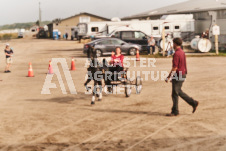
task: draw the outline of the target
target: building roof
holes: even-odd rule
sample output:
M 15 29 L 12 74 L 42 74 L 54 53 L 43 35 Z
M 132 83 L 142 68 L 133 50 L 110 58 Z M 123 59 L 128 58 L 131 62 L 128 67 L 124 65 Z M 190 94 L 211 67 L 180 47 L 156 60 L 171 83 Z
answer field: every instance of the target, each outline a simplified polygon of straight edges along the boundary
M 173 5 L 172 5 L 157 9 L 142 13 L 135 15 L 122 18 L 123 20 L 128 19 L 132 19 L 136 18 L 147 17 L 163 15 L 171 14 L 184 13 L 202 12 L 203 11 L 217 10 L 226 9 L 226 0 L 189 0 L 187 1 Z
M 69 19 L 75 17 L 82 15 L 86 15 L 98 18 L 108 21 L 110 21 L 110 19 L 108 18 L 103 17 L 92 14 L 86 12 L 82 12 L 80 13 L 75 15 L 61 20 L 61 21 Z

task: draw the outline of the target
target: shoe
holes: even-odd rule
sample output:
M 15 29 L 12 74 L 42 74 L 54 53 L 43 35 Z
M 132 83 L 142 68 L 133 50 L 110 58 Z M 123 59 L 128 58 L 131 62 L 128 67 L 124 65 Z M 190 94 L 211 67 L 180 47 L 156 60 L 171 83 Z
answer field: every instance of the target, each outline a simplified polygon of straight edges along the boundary
M 193 112 L 191 113 L 195 113 L 195 112 L 199 104 L 198 100 L 197 102 L 196 100 L 196 104 L 197 105 L 193 106 Z
M 169 117 L 174 116 L 178 116 L 180 114 L 170 113 L 165 115 Z
M 8 73 L 8 71 L 4 71 L 4 73 Z
M 9 69 L 7 72 L 11 72 Z

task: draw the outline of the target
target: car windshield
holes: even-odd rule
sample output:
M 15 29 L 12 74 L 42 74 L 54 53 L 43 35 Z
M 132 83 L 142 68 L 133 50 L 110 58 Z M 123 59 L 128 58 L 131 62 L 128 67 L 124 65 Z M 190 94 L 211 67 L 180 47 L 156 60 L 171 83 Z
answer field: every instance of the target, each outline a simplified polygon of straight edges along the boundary
M 137 31 L 139 32 L 135 32 L 135 38 L 138 39 L 143 39 L 146 35 L 144 33 Z

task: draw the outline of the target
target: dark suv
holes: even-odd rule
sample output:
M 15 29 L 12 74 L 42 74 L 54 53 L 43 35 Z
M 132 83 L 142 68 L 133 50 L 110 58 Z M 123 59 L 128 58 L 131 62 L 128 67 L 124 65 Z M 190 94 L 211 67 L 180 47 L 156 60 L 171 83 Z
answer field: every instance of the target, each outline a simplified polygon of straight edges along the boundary
M 144 33 L 142 31 L 132 30 L 123 30 L 117 31 L 118 30 L 114 31 L 108 35 L 106 36 L 108 37 L 117 38 L 122 40 L 128 43 L 138 44 L 142 46 L 142 50 L 147 50 L 148 40 L 149 36 L 148 36 Z M 104 37 L 99 36 L 101 37 L 95 37 L 95 39 L 104 38 Z

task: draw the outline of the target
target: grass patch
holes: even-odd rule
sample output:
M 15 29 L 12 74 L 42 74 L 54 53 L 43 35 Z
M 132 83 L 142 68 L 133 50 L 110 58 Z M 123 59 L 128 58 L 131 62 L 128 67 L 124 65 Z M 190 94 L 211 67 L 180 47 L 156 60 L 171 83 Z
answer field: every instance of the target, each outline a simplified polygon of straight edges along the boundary
M 140 56 L 144 58 L 167 58 L 165 57 L 167 56 L 163 57 L 163 55 L 159 53 L 152 55 L 147 55 L 147 52 L 140 52 Z
M 7 40 L 14 39 L 18 38 L 18 33 L 11 33 L 9 34 L 0 34 L 0 40 Z
M 226 53 L 222 53 L 220 52 L 218 56 L 222 56 L 226 57 Z

